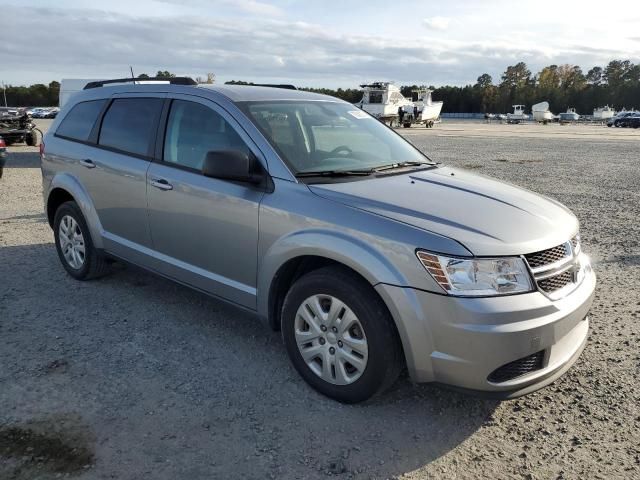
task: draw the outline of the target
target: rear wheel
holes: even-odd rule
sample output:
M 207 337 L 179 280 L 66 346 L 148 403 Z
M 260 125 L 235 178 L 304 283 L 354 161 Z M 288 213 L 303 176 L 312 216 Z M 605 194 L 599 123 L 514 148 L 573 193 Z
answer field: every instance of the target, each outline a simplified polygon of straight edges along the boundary
M 56 211 L 53 228 L 56 248 L 61 262 L 66 271 L 74 278 L 80 280 L 86 280 L 99 277 L 106 273 L 108 267 L 105 258 L 94 246 L 85 220 L 77 204 L 73 200 L 62 204 Z
M 385 305 L 370 285 L 356 274 L 342 267 L 327 267 L 309 273 L 300 278 L 292 287 L 285 298 L 282 315 L 282 334 L 287 351 L 294 366 L 306 382 L 321 393 L 342 402 L 353 403 L 363 401 L 391 386 L 398 376 L 403 363 L 401 347 L 393 321 Z

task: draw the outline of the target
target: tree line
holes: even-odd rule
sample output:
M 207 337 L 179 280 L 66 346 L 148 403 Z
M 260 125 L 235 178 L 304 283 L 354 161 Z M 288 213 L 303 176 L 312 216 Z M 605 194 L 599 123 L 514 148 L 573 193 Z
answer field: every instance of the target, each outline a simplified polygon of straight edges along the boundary
M 444 101 L 443 111 L 455 112 L 505 113 L 512 110 L 513 104 L 524 104 L 529 111 L 532 105 L 547 100 L 553 113 L 565 112 L 569 107 L 574 107 L 580 114 L 591 114 L 594 108 L 608 105 L 618 110 L 636 108 L 640 108 L 640 64 L 634 64 L 628 60 L 612 60 L 606 67 L 594 66 L 585 74 L 579 66 L 566 64 L 562 65 L 548 65 L 533 76 L 524 61 L 508 67 L 502 75 L 500 83 L 494 84 L 492 77 L 485 73 L 478 77 L 476 84 L 462 87 L 445 86 L 434 89 L 433 98 Z
M 591 114 L 594 108 L 608 105 L 618 110 L 636 108 L 640 108 L 640 64 L 634 64 L 628 60 L 612 60 L 606 67 L 596 66 L 584 73 L 580 66 L 566 64 L 562 65 L 549 65 L 534 75 L 523 61 L 507 68 L 501 76 L 499 83 L 495 84 L 491 75 L 484 73 L 478 77 L 475 85 L 430 87 L 433 99 L 444 101 L 443 112 L 454 113 L 506 113 L 511 111 L 514 104 L 524 104 L 529 111 L 532 105 L 544 101 L 549 101 L 551 111 L 558 113 L 572 107 L 582 114 Z M 301 88 L 303 90 L 335 96 L 351 103 L 358 103 L 362 97 L 362 90 L 356 89 Z M 400 87 L 403 95 L 410 98 L 412 90 L 427 87 L 424 85 L 405 85 Z M 249 84 L 242 81 L 225 82 L 231 84 Z
M 640 64 L 635 64 L 628 60 L 614 60 L 604 67 L 595 66 L 584 73 L 579 66 L 566 64 L 546 66 L 536 74 L 532 73 L 523 61 L 507 67 L 497 84 L 487 72 L 480 75 L 474 85 L 430 87 L 433 91 L 433 99 L 444 101 L 443 112 L 470 113 L 505 113 L 511 111 L 514 104 L 524 104 L 529 111 L 533 104 L 545 101 L 549 102 L 551 111 L 559 113 L 572 106 L 581 114 L 590 114 L 594 108 L 608 105 L 618 110 L 623 109 L 640 108 Z M 11 106 L 52 106 L 58 104 L 60 82 L 52 81 L 48 85 L 38 84 L 28 86 L 6 86 L 7 104 Z M 303 90 L 335 96 L 351 103 L 357 103 L 363 97 L 360 89 L 301 88 Z M 411 97 L 411 91 L 420 86 L 406 85 L 400 88 L 404 96 Z M 216 75 L 209 73 L 206 78 L 197 78 L 198 83 L 213 83 Z M 176 75 L 166 70 L 157 72 L 156 77 L 168 78 Z M 226 84 L 251 84 L 251 82 L 231 80 Z M 136 78 L 150 78 L 145 73 Z

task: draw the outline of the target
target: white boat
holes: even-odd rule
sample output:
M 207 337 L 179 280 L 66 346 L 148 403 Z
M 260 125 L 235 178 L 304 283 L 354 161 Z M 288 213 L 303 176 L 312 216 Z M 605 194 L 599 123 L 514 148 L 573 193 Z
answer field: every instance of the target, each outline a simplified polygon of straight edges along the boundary
M 554 115 L 550 111 L 548 102 L 544 101 L 539 103 L 532 106 L 532 114 L 535 121 L 539 122 L 546 123 L 554 119 Z
M 421 123 L 424 123 L 428 126 L 432 126 L 435 121 L 439 119 L 443 105 L 443 101 L 432 101 L 432 90 L 424 88 L 420 88 L 411 92 L 418 97 L 414 100 L 414 104 L 417 108 L 419 115 L 419 119 Z
M 383 121 L 393 121 L 399 117 L 399 108 L 408 113 L 413 111 L 414 103 L 402 95 L 399 88 L 391 82 L 372 82 L 374 83 L 359 85 L 363 90 L 363 96 L 360 102 L 356 103 L 359 107 L 371 115 Z
M 529 116 L 524 112 L 524 105 L 513 105 L 514 111 L 515 112 L 507 114 L 507 123 L 518 123 L 528 120 Z
M 605 107 L 597 108 L 596 107 L 593 111 L 593 116 L 594 120 L 606 120 L 613 117 L 615 114 L 615 110 L 607 105 Z
M 559 118 L 560 122 L 570 122 L 577 121 L 580 117 L 580 115 L 576 113 L 576 112 L 575 108 L 569 108 L 568 107 L 567 112 L 561 113 L 559 114 Z

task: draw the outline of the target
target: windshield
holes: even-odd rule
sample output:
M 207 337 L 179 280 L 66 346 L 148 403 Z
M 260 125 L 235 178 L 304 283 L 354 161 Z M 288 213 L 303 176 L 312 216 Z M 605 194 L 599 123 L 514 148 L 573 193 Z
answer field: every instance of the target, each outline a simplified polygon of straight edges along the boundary
M 302 101 L 298 102 L 286 101 L 272 102 L 245 102 L 240 105 L 278 152 L 294 174 L 314 172 L 369 170 L 385 166 L 407 162 L 428 162 L 429 160 L 410 144 L 377 120 L 353 105 L 327 101 Z

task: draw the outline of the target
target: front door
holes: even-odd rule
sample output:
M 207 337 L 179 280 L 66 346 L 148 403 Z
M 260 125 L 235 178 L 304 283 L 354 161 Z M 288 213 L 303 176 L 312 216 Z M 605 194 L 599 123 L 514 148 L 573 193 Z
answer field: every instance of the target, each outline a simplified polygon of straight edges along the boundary
M 158 261 L 155 268 L 165 274 L 191 285 L 249 308 L 256 308 L 256 283 L 259 204 L 265 192 L 259 188 L 251 185 L 205 177 L 201 173 L 206 152 L 216 150 L 241 149 L 251 150 L 260 158 L 259 151 L 228 113 L 207 100 L 195 100 L 191 97 L 173 99 L 168 111 L 162 151 L 157 162 L 152 163 L 147 173 L 147 190 L 149 221 L 153 247 Z

